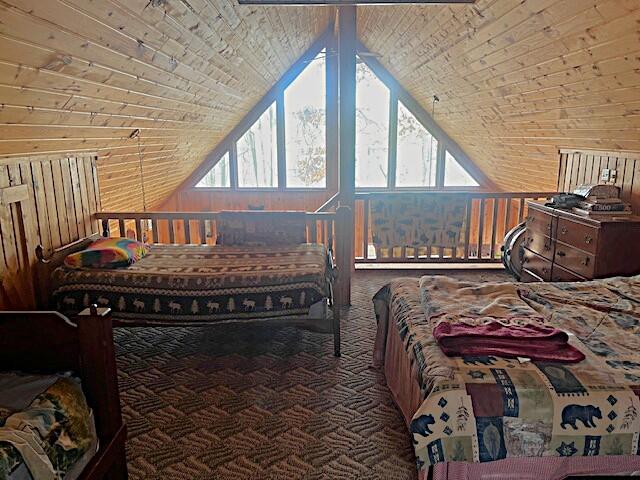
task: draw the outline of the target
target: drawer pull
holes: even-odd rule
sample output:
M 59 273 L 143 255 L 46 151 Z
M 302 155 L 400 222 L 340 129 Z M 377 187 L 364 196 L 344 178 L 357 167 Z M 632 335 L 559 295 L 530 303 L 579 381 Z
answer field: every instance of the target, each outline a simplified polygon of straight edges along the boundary
M 547 267 L 543 267 L 542 269 L 542 273 L 547 274 L 549 273 L 549 269 Z
M 566 235 L 568 232 L 567 228 L 565 227 L 564 226 L 561 230 L 561 233 L 564 235 Z
M 593 238 L 589 235 L 585 235 L 585 239 L 584 237 L 585 243 L 590 244 L 593 240 Z
M 567 256 L 566 255 L 566 253 L 562 251 L 557 251 L 557 255 L 561 257 Z
M 548 250 L 552 249 L 551 248 L 550 244 L 546 243 L 544 245 L 544 250 L 548 251 Z
M 587 266 L 590 262 L 590 258 L 589 257 L 585 257 L 581 262 L 581 263 L 583 266 Z

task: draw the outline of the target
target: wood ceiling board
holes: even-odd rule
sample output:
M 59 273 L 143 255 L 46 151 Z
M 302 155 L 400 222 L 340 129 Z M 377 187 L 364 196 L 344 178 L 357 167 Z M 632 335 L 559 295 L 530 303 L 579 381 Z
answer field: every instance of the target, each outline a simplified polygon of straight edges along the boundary
M 98 150 L 98 176 L 105 179 L 103 203 L 125 209 L 140 208 L 141 202 L 131 172 L 137 171 L 139 161 L 137 141 L 128 138 L 130 132 L 139 127 L 145 168 L 145 183 L 149 204 L 158 204 L 201 162 L 205 155 L 279 78 L 290 65 L 326 28 L 331 8 L 287 8 L 286 15 L 269 7 L 241 7 L 229 0 L 168 1 L 162 8 L 152 7 L 147 0 L 53 0 L 45 2 L 30 0 L 9 0 L 0 3 L 0 101 L 0 156 L 17 156 L 35 152 L 59 153 Z
M 436 105 L 435 119 L 499 187 L 507 189 L 553 190 L 558 168 L 558 146 L 640 151 L 640 30 L 640 3 L 632 1 L 568 2 L 557 0 L 532 1 L 500 0 L 481 0 L 467 11 L 457 7 L 360 7 L 359 12 L 359 36 L 368 49 L 380 54 L 379 60 L 425 108 L 430 108 L 432 96 L 436 93 L 442 100 Z

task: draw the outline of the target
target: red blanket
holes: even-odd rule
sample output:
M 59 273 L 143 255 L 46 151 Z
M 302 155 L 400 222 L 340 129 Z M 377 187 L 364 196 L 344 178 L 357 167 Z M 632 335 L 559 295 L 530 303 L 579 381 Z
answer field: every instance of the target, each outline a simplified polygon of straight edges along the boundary
M 490 355 L 510 358 L 525 357 L 538 361 L 576 363 L 585 359 L 584 354 L 568 343 L 568 336 L 566 332 L 549 326 L 532 324 L 524 326 L 514 325 L 505 325 L 494 321 L 483 325 L 471 325 L 464 323 L 450 323 L 442 322 L 435 327 L 433 334 L 438 344 L 447 356 L 486 356 Z

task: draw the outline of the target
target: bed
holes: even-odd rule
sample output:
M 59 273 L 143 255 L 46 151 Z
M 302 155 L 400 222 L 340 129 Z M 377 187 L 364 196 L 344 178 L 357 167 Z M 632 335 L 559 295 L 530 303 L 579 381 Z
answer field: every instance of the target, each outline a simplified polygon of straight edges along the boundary
M 95 235 L 60 248 L 47 258 L 39 248 L 38 252 L 38 282 L 42 303 L 66 314 L 73 314 L 93 303 L 112 309 L 115 325 L 218 325 L 232 323 L 257 323 L 272 325 L 287 325 L 325 333 L 334 333 L 334 355 L 340 356 L 340 311 L 336 283 L 337 272 L 331 248 L 315 243 L 306 243 L 306 212 L 220 212 L 217 219 L 218 245 L 151 244 L 148 255 L 129 267 L 113 269 L 71 269 L 63 265 L 65 256 L 85 248 L 99 236 Z M 326 214 L 339 220 L 350 212 L 341 206 L 336 214 Z
M 126 430 L 121 417 L 110 316 L 108 309 L 99 309 L 94 306 L 85 311 L 73 322 L 57 312 L 0 312 L 0 478 L 9 480 L 50 479 L 62 478 L 66 480 L 106 478 L 116 480 L 127 478 L 125 451 Z
M 640 362 L 636 353 L 640 350 L 640 277 L 616 278 L 580 283 L 540 283 L 532 284 L 492 283 L 474 284 L 445 277 L 427 276 L 420 279 L 400 277 L 384 287 L 373 297 L 378 325 L 374 351 L 374 364 L 384 370 L 388 385 L 411 433 L 420 478 L 479 478 L 490 475 L 523 478 L 563 478 L 572 474 L 632 472 L 640 470 L 639 444 L 640 430 Z M 433 327 L 441 321 L 456 322 L 462 319 L 468 323 L 483 323 L 491 318 L 510 323 L 545 322 L 570 332 L 570 343 L 587 355 L 584 361 L 573 365 L 513 360 L 496 357 L 445 357 L 432 336 Z

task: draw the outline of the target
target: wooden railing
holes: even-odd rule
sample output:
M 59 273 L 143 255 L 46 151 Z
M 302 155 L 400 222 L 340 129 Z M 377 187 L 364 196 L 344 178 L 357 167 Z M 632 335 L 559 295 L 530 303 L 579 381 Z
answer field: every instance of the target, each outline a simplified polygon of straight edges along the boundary
M 94 215 L 101 223 L 103 236 L 135 238 L 148 243 L 215 245 L 218 237 L 217 224 L 222 212 L 99 212 Z M 333 254 L 339 275 L 335 294 L 342 295 L 341 299 L 349 299 L 350 278 L 352 263 L 349 246 L 345 244 L 344 237 L 339 234 L 353 227 L 351 208 L 340 207 L 334 212 L 305 212 L 306 234 L 306 241 L 310 243 L 318 243 L 326 245 Z M 258 216 L 264 213 L 269 222 L 284 221 L 288 215 L 299 216 L 300 212 L 265 212 L 251 212 Z
M 443 262 L 460 263 L 485 263 L 500 262 L 502 255 L 501 247 L 503 239 L 508 231 L 523 221 L 527 214 L 527 200 L 541 200 L 551 197 L 556 192 L 450 192 L 396 191 L 392 192 L 356 192 L 355 215 L 355 263 L 439 263 Z M 466 204 L 464 228 L 459 243 L 454 247 L 447 247 L 427 245 L 394 249 L 393 255 L 378 258 L 374 244 L 371 220 L 371 205 L 373 201 L 389 199 L 393 195 L 406 195 L 447 196 L 453 199 L 463 199 Z

